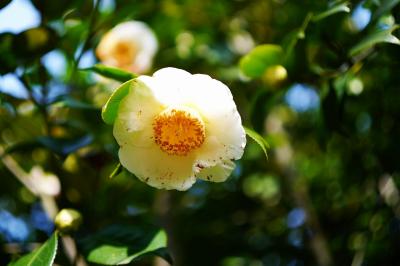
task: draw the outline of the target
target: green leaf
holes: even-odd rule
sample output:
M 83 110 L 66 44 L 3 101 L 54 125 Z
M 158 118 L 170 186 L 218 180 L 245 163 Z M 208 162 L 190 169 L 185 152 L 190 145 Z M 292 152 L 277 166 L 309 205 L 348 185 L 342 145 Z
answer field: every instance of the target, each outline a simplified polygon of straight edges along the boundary
M 0 54 L 2 55 L 0 58 L 0 74 L 6 74 L 6 73 L 14 71 L 17 66 L 17 60 L 16 56 L 13 51 L 12 53 L 14 38 L 15 40 L 15 35 L 11 33 L 7 32 L 4 32 L 0 34 Z
M 75 109 L 93 110 L 97 110 L 98 108 L 88 103 L 80 101 L 68 96 L 63 96 L 56 100 L 56 102 L 54 102 L 54 105 L 62 107 L 67 107 Z
M 382 43 L 390 43 L 398 45 L 400 45 L 400 40 L 391 33 L 400 27 L 399 25 L 395 25 L 389 29 L 376 31 L 367 36 L 363 39 L 357 44 L 350 49 L 349 54 L 350 56 L 354 56 L 364 51 L 373 47 L 377 44 Z
M 58 237 L 56 231 L 40 248 L 34 251 L 33 252 L 22 257 L 14 263 L 10 263 L 9 266 L 52 266 L 56 255 L 58 242 Z
M 275 65 L 281 64 L 283 59 L 284 54 L 282 48 L 278 45 L 269 44 L 265 44 L 256 47 L 248 54 L 241 58 L 240 63 L 239 61 L 239 66 L 242 72 L 247 76 L 253 78 L 260 77 L 265 71 L 269 67 Z
M 12 103 L 6 101 L 1 99 L 1 96 L 0 98 L 0 112 L 4 111 L 3 115 L 7 115 L 11 117 L 16 117 L 16 114 L 17 112 L 15 108 Z
M 372 21 L 374 21 L 378 19 L 383 15 L 388 12 L 392 9 L 398 4 L 400 3 L 400 0 L 383 0 L 379 5 L 379 7 L 374 13 L 372 17 Z
M 38 147 L 46 148 L 57 154 L 62 156 L 66 156 L 71 153 L 81 148 L 90 144 L 93 140 L 93 136 L 89 134 L 76 138 L 58 138 L 43 136 L 34 139 L 30 141 L 21 142 L 7 148 L 4 154 L 8 154 L 13 152 L 24 151 L 28 151 Z
M 43 146 L 35 139 L 36 140 L 23 141 L 12 145 L 6 148 L 3 154 L 4 155 L 6 155 L 15 152 L 29 152 L 36 148 L 41 147 Z
M 240 61 L 239 65 L 241 70 L 245 75 L 249 77 L 254 78 L 258 77 L 262 75 L 266 69 L 266 68 L 263 62 L 258 58 L 254 56 L 249 55 L 245 55 Z
M 90 262 L 107 265 L 116 265 L 127 264 L 146 255 L 156 255 L 163 256 L 166 260 L 170 261 L 170 257 L 164 252 L 167 245 L 167 238 L 166 234 L 163 230 L 159 230 L 153 227 L 143 226 L 145 227 L 140 227 L 117 225 L 113 225 L 96 234 L 92 235 L 82 241 L 83 249 L 88 261 Z
M 105 123 L 111 125 L 113 124 L 117 115 L 120 103 L 124 97 L 128 94 L 135 81 L 136 80 L 130 80 L 124 83 L 114 91 L 106 103 L 103 107 L 102 112 L 102 118 Z
M 18 59 L 22 62 L 31 62 L 36 60 L 43 55 L 52 50 L 56 47 L 59 37 L 55 30 L 47 26 L 38 26 L 40 27 L 32 28 L 28 29 L 16 35 L 13 39 L 13 50 Z
M 350 11 L 349 4 L 348 2 L 344 2 L 334 6 L 325 11 L 324 11 L 313 16 L 312 20 L 313 22 L 317 22 L 326 18 L 332 15 L 342 12 L 349 13 Z
M 137 77 L 138 75 L 135 74 L 118 68 L 112 67 L 107 66 L 99 64 L 97 64 L 89 68 L 83 69 L 80 70 L 89 70 L 108 78 L 110 78 L 121 82 L 125 82 Z
M 43 137 L 39 137 L 37 140 L 41 145 L 60 155 L 65 156 L 81 148 L 90 144 L 93 140 L 93 136 L 88 134 L 81 137 L 69 139 L 63 138 Z
M 67 10 L 73 7 L 74 7 L 78 10 L 84 10 L 84 6 L 81 5 L 86 4 L 92 4 L 91 1 L 89 3 L 85 3 L 88 1 L 65 0 L 60 0 L 56 1 L 50 0 L 31 0 L 32 3 L 38 11 L 40 11 L 41 16 L 42 16 L 44 21 L 48 21 L 56 19 L 60 19 L 63 13 Z M 79 2 L 83 2 L 84 3 L 79 3 Z
M 252 139 L 260 146 L 264 153 L 267 159 L 268 159 L 267 149 L 269 148 L 269 145 L 267 141 L 259 134 L 255 131 L 246 127 L 244 127 L 246 134 Z

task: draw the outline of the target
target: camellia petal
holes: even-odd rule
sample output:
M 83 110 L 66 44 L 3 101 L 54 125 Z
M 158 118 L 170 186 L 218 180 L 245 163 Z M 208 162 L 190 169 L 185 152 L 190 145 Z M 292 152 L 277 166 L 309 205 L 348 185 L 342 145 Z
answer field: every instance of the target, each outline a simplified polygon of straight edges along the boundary
M 198 153 L 198 159 L 200 164 L 205 165 L 214 165 L 221 160 L 232 159 L 236 160 L 242 157 L 244 147 L 246 143 L 246 136 L 243 128 L 241 124 L 241 119 L 238 113 L 229 88 L 224 84 L 217 80 L 213 79 L 206 75 L 198 74 L 193 75 L 183 70 L 172 68 L 165 68 L 154 73 L 154 77 L 149 77 L 143 76 L 138 79 L 143 81 L 156 92 L 155 94 L 159 101 L 166 105 L 188 105 L 200 111 L 207 126 L 206 130 L 208 137 Z M 175 83 L 170 83 L 171 77 L 174 77 Z M 241 145 L 236 144 L 241 143 Z
M 149 70 L 152 64 L 153 58 L 158 48 L 158 43 L 154 33 L 145 23 L 138 21 L 127 21 L 119 24 L 104 35 L 96 49 L 96 53 L 103 64 L 120 68 L 137 73 L 143 73 Z
M 141 180 L 157 188 L 184 190 L 190 188 L 197 178 L 217 182 L 221 182 L 227 179 L 235 167 L 233 160 L 241 159 L 246 142 L 245 132 L 241 123 L 241 119 L 229 88 L 222 83 L 205 75 L 193 75 L 183 70 L 172 68 L 166 68 L 158 71 L 152 76 L 141 76 L 134 80 L 131 90 L 120 103 L 117 117 L 114 124 L 114 135 L 120 147 L 119 156 L 122 165 Z
M 125 126 L 125 132 L 133 132 L 142 130 L 145 127 L 151 125 L 153 117 L 161 112 L 165 107 L 157 101 L 154 96 L 153 92 L 144 84 L 139 80 L 135 80 L 132 84 L 129 92 L 127 96 L 122 99 L 118 112 L 118 118 L 116 122 Z M 121 132 L 118 129 L 114 134 Z
M 158 101 L 163 104 L 168 106 L 175 105 L 183 105 L 188 104 L 186 95 L 190 87 L 195 85 L 190 83 L 192 75 L 184 70 L 172 68 L 168 67 L 160 70 L 154 73 L 152 77 L 146 76 L 141 76 L 137 78 L 150 87 Z
M 61 185 L 58 177 L 54 174 L 45 172 L 42 168 L 42 167 L 37 165 L 32 168 L 28 176 L 29 181 L 36 192 L 42 195 L 55 196 L 56 196 L 60 193 L 61 189 Z
M 125 168 L 136 175 L 141 181 L 145 182 L 154 187 L 159 188 L 169 189 L 186 190 L 192 186 L 195 181 L 195 177 L 193 172 L 194 156 L 184 157 L 170 156 L 162 151 L 161 153 L 157 146 L 153 145 L 153 146 L 144 148 L 140 147 L 128 146 L 120 149 L 119 156 L 121 163 Z
M 225 161 L 223 162 L 218 164 L 212 167 L 206 168 L 205 168 L 199 172 L 196 176 L 196 177 L 209 181 L 218 182 L 222 182 L 226 180 L 235 168 L 235 163 L 231 161 Z

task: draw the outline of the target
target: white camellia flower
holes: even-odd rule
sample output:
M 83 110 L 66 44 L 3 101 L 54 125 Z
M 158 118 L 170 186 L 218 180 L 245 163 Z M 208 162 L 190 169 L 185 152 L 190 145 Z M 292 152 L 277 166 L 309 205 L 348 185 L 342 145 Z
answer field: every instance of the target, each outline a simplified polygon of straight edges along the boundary
M 129 22 L 120 23 L 104 35 L 96 49 L 96 54 L 103 64 L 124 69 L 136 73 L 144 73 L 150 69 L 152 64 L 153 58 L 158 48 L 158 43 L 155 35 L 153 32 L 145 23 L 137 21 L 127 21 Z
M 29 174 L 29 181 L 36 192 L 42 195 L 52 196 L 56 196 L 60 193 L 61 189 L 61 185 L 59 180 L 57 176 L 51 173 L 44 172 L 44 170 L 39 166 L 34 166 L 31 170 Z
M 121 100 L 115 120 L 113 133 L 120 147 L 119 156 L 121 164 L 141 180 L 157 188 L 185 190 L 191 187 L 197 178 L 217 182 L 225 181 L 234 169 L 235 165 L 233 161 L 241 158 L 246 144 L 246 135 L 230 90 L 225 84 L 206 75 L 198 74 L 193 75 L 183 70 L 172 68 L 164 68 L 154 73 L 152 77 L 143 75 L 125 84 L 130 86 L 128 94 Z

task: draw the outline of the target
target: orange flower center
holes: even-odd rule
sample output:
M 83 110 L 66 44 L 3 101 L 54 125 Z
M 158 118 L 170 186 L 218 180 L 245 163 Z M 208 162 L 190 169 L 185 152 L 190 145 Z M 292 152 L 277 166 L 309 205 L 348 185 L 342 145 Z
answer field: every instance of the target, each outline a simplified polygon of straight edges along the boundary
M 132 64 L 133 59 L 136 57 L 137 51 L 137 47 L 132 43 L 131 43 L 120 41 L 115 46 L 112 52 L 115 59 L 116 59 L 118 66 L 123 68 L 124 66 Z
M 205 139 L 205 126 L 199 114 L 195 111 L 189 108 L 180 108 L 179 109 L 169 108 L 165 110 L 155 117 L 153 124 L 154 139 L 156 143 L 160 148 L 163 151 L 170 155 L 175 155 L 184 156 L 195 149 L 199 148 L 203 143 Z

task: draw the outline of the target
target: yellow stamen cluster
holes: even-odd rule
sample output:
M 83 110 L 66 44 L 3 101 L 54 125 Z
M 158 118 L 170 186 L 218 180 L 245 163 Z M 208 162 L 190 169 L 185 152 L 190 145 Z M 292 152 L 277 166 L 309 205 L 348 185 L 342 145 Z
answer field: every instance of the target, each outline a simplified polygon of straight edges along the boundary
M 164 111 L 155 117 L 153 124 L 154 139 L 156 143 L 160 148 L 163 151 L 170 155 L 175 155 L 184 156 L 193 150 L 200 147 L 203 143 L 205 139 L 205 126 L 200 116 L 193 110 L 177 109 L 172 108 Z
M 120 41 L 115 46 L 113 50 L 113 55 L 116 60 L 118 65 L 121 67 L 128 65 L 132 63 L 132 61 L 136 55 L 137 51 L 137 49 L 134 44 L 126 42 Z

